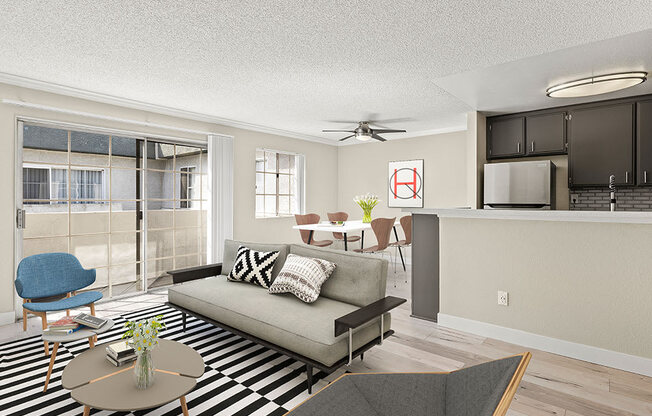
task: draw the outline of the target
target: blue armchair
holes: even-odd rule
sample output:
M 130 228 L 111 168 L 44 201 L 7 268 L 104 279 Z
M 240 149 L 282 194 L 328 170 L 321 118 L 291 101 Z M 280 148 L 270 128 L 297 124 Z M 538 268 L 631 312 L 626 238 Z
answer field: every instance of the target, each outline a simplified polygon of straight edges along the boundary
M 96 270 L 85 270 L 76 257 L 67 253 L 47 253 L 29 256 L 23 259 L 18 266 L 15 284 L 17 293 L 23 300 L 23 331 L 27 330 L 27 313 L 41 317 L 43 330 L 47 328 L 47 312 L 60 311 L 65 310 L 68 316 L 69 310 L 83 306 L 89 306 L 91 315 L 95 314 L 94 303 L 102 298 L 102 294 L 97 291 L 87 291 L 76 295 L 76 291 L 93 284 L 96 278 Z M 48 343 L 44 341 L 45 355 L 49 355 Z M 42 298 L 54 298 L 57 300 L 44 299 Z

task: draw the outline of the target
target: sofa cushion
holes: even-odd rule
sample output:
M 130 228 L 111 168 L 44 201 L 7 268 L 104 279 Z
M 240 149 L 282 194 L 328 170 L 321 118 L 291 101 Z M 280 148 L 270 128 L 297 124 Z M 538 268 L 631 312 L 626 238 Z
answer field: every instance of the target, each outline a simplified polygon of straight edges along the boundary
M 285 264 L 283 268 L 273 283 L 269 288 L 269 292 L 273 294 L 287 293 L 291 293 L 304 302 L 311 303 L 316 301 L 320 293 L 321 287 L 337 266 L 333 263 L 322 259 L 299 256 L 292 254 L 288 254 Z
M 237 253 L 238 248 L 242 245 L 257 251 L 278 251 L 279 255 L 272 270 L 272 283 L 282 268 L 289 250 L 289 246 L 286 244 L 254 243 L 232 240 L 225 240 L 222 264 L 222 274 L 227 275 L 230 273 L 233 267 Z
M 319 362 L 329 367 L 348 355 L 347 334 L 334 337 L 334 320 L 357 309 L 357 306 L 322 297 L 310 304 L 304 303 L 290 294 L 272 295 L 266 290 L 254 285 L 236 284 L 227 281 L 226 276 L 218 276 L 190 282 L 172 287 L 168 292 L 170 302 L 214 320 Z M 379 319 L 354 330 L 353 344 L 356 349 L 378 337 L 380 333 Z M 389 314 L 385 314 L 384 323 L 386 332 L 390 328 L 391 320 Z
M 323 284 L 320 296 L 360 306 L 365 306 L 385 297 L 386 281 L 388 264 L 387 260 L 368 255 L 346 252 L 339 250 L 316 248 L 300 245 L 290 245 L 290 253 L 302 256 L 320 258 L 335 263 L 337 267 L 328 280 Z
M 272 269 L 279 254 L 278 251 L 270 251 L 268 252 L 256 251 L 244 246 L 240 246 L 238 250 L 234 265 L 228 276 L 228 280 L 252 283 L 268 289 L 271 284 L 271 277 Z

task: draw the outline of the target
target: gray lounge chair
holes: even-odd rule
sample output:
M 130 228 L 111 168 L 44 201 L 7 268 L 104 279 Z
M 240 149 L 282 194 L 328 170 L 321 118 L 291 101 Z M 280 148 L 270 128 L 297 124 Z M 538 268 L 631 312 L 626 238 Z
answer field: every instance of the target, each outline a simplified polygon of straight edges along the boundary
M 448 373 L 393 373 L 345 374 L 288 413 L 292 416 L 321 416 L 328 415 L 373 416 L 407 415 L 414 416 L 505 416 L 531 357 L 531 353 L 527 352 L 522 354 L 477 365 Z

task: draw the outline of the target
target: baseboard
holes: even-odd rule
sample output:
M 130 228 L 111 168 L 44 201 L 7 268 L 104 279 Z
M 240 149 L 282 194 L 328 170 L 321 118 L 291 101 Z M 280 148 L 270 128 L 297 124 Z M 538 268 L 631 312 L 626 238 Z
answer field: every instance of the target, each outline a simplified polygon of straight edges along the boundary
M 4 325 L 11 324 L 15 322 L 15 314 L 14 310 L 9 312 L 1 312 L 0 315 L 0 325 Z
M 507 342 L 552 353 L 639 374 L 652 377 L 652 359 L 623 353 L 536 334 L 524 331 L 460 317 L 439 313 L 438 318 L 439 325 L 461 331 L 501 340 Z

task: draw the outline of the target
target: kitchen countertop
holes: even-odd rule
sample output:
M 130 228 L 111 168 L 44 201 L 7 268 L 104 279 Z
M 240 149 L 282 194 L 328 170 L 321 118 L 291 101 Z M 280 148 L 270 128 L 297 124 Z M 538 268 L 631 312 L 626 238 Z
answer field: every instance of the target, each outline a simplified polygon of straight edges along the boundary
M 414 214 L 427 214 L 436 215 L 441 218 L 495 219 L 500 220 L 519 220 L 542 221 L 574 222 L 630 223 L 633 224 L 652 224 L 652 212 L 617 211 L 613 212 L 605 211 L 579 211 L 557 210 L 507 210 L 448 208 L 404 208 L 403 212 L 410 212 Z

